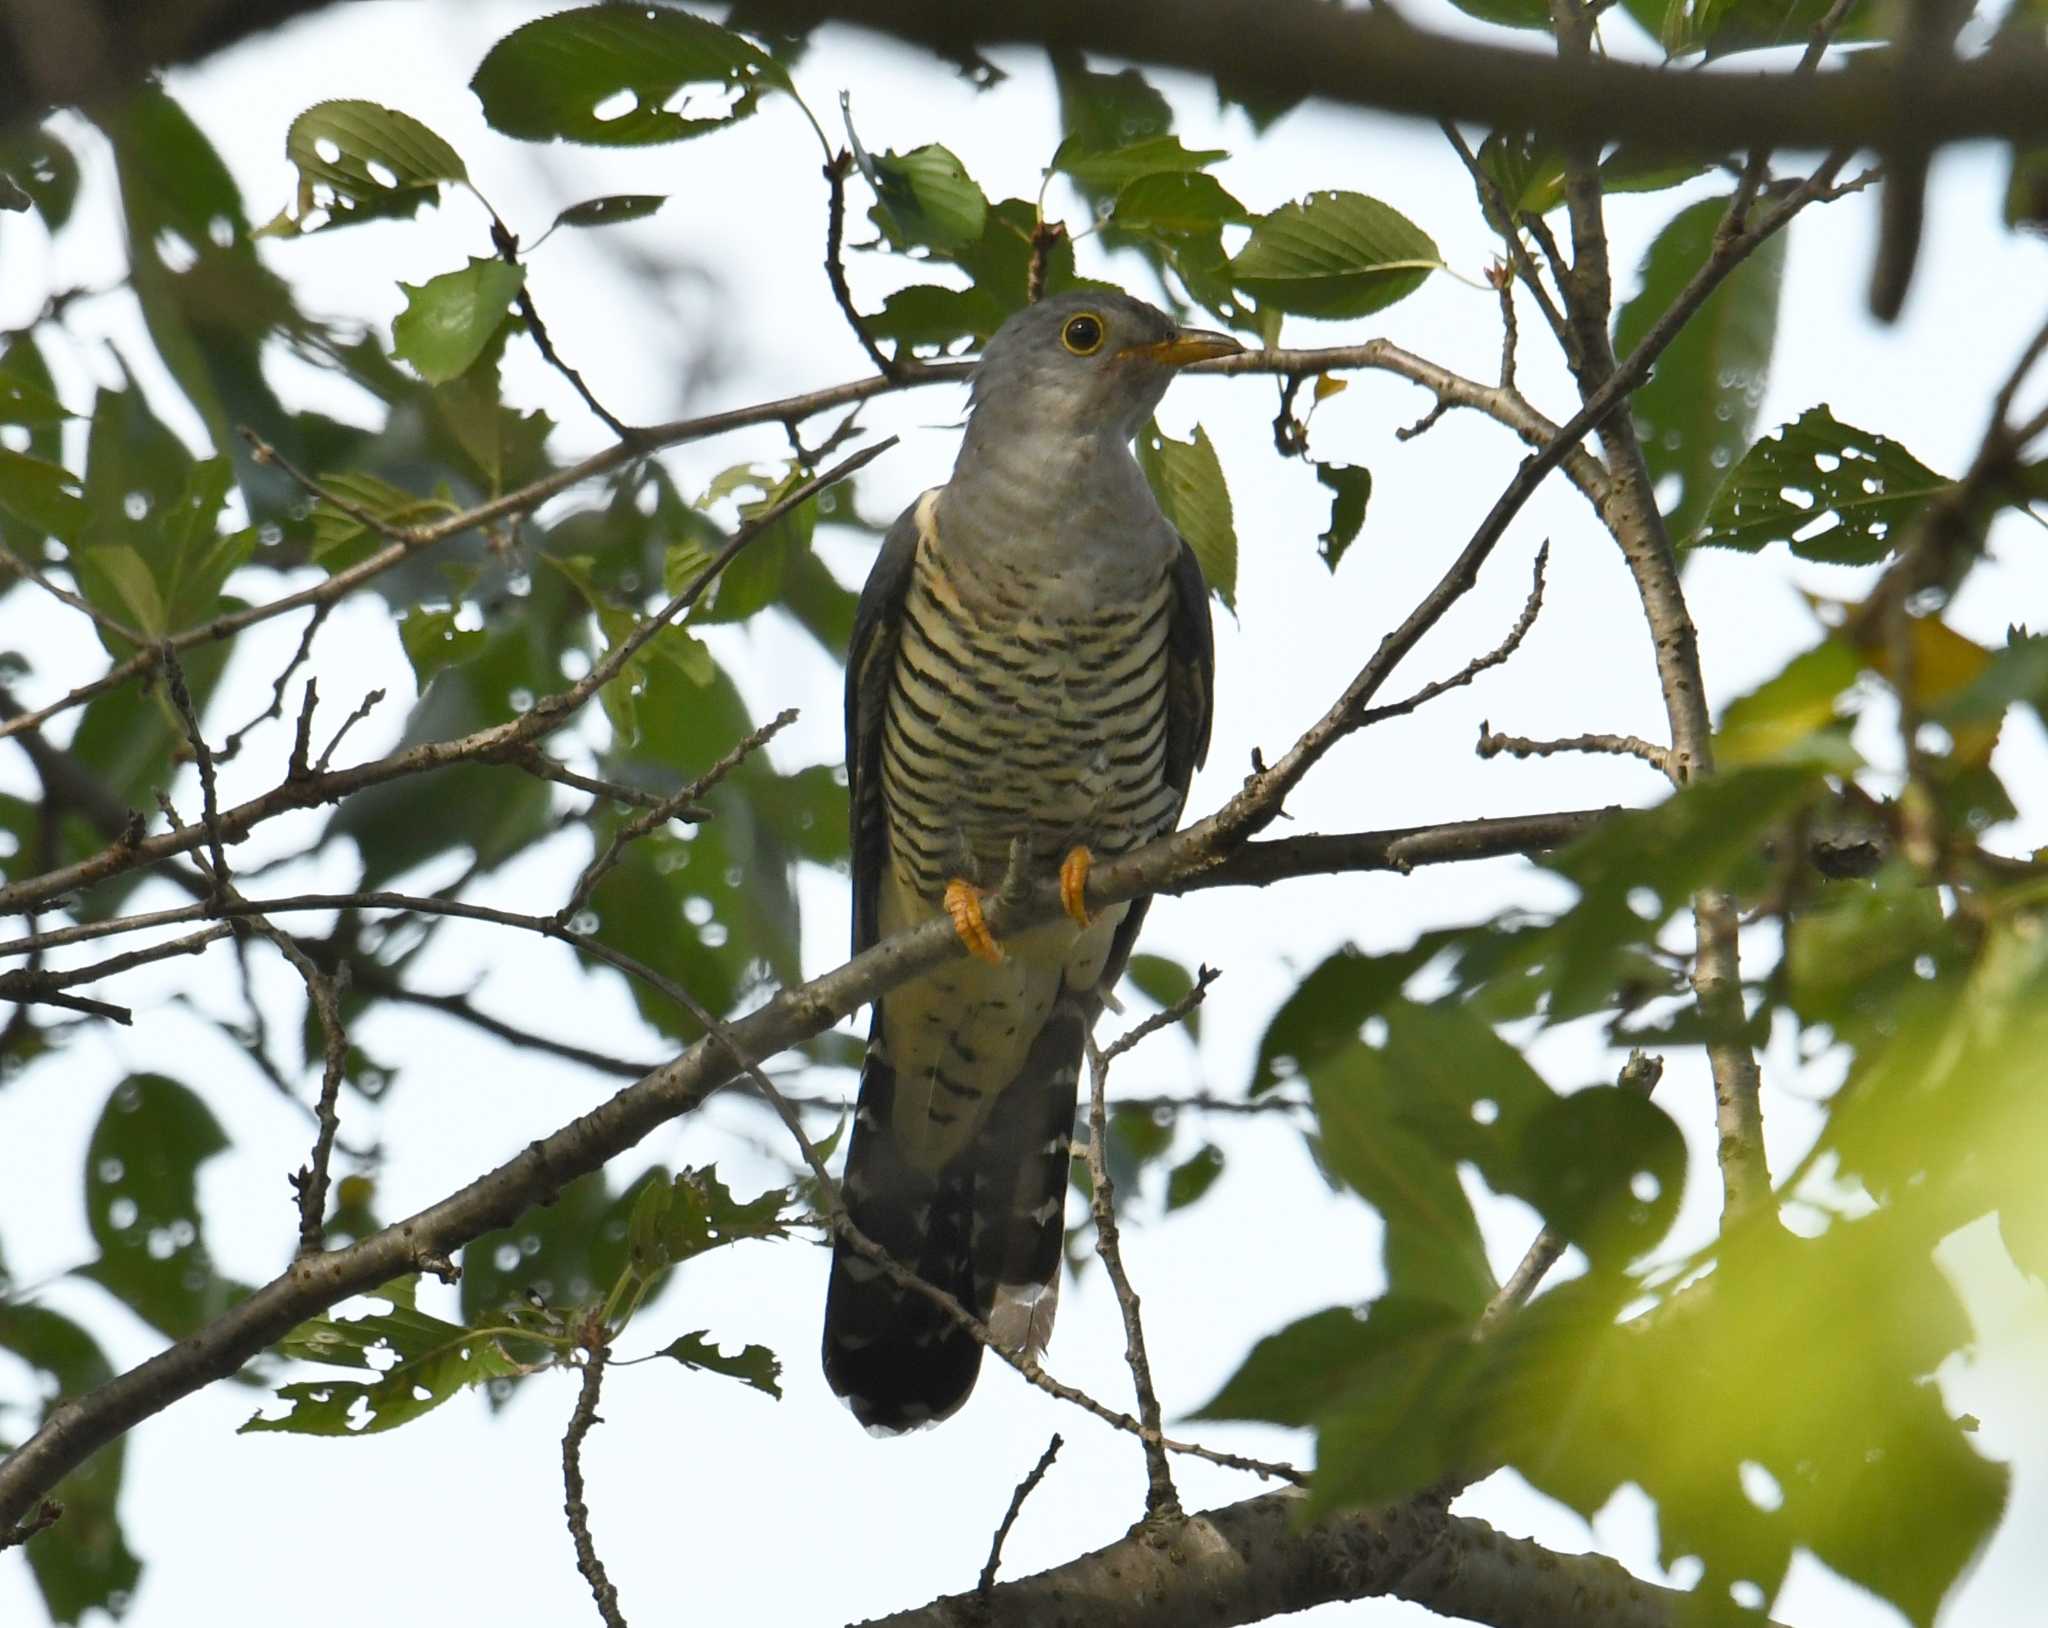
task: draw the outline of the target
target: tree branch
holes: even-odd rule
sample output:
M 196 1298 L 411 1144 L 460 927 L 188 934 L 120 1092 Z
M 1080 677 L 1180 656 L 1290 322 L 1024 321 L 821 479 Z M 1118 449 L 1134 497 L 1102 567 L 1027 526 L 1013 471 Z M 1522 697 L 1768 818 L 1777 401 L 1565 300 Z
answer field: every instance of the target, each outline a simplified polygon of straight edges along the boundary
M 1563 1555 L 1422 1499 L 1301 1526 L 1302 1494 L 1289 1489 L 1192 1515 L 1164 1541 L 1147 1529 L 1042 1573 L 996 1586 L 984 1596 L 966 1592 L 872 1621 L 865 1628 L 1033 1628 L 1056 1621 L 1066 1628 L 1228 1628 L 1336 1601 L 1390 1597 L 1416 1602 L 1443 1615 L 1508 1628 L 1670 1628 L 1715 1618 L 1703 1598 L 1645 1583 L 1602 1554 Z

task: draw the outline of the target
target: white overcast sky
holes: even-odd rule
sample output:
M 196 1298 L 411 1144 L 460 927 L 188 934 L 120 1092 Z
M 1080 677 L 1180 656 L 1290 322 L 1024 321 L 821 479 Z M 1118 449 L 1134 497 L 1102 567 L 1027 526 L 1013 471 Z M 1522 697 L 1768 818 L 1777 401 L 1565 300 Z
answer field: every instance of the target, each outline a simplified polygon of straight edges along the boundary
M 971 1585 L 1013 1486 L 1057 1429 L 1068 1446 L 1008 1541 L 1006 1573 L 1020 1576 L 1118 1537 L 1143 1508 L 1137 1447 L 989 1364 L 972 1405 L 937 1432 L 871 1441 L 829 1396 L 814 1363 L 825 1254 L 798 1244 L 735 1249 L 696 1264 L 621 1345 L 628 1356 L 691 1329 L 772 1345 L 786 1361 L 783 1402 L 658 1364 L 616 1372 L 585 1458 L 596 1537 L 631 1621 L 841 1622 Z M 621 417 L 648 422 L 794 392 L 865 371 L 820 271 L 824 196 L 813 134 L 786 101 L 706 141 L 634 152 L 527 147 L 488 132 L 465 83 L 487 46 L 538 7 L 364 3 L 339 6 L 170 79 L 263 220 L 290 196 L 284 130 L 313 101 L 364 96 L 412 112 L 453 143 L 502 215 L 529 238 L 566 204 L 604 192 L 672 193 L 651 223 L 556 239 L 534 259 L 531 287 L 559 346 Z M 225 1384 L 181 1403 L 130 1437 L 124 1522 L 148 1569 L 128 1620 L 148 1628 L 218 1618 L 225 1597 L 310 1627 L 464 1619 L 509 1624 L 592 1621 L 562 1525 L 558 1442 L 575 1382 L 558 1374 L 528 1385 L 501 1419 L 467 1396 L 404 1431 L 355 1443 L 231 1434 L 263 1398 Z M 1271 450 L 1274 385 L 1263 379 L 1185 381 L 1161 413 L 1169 432 L 1205 425 L 1231 479 L 1242 557 L 1238 623 L 1220 615 L 1216 739 L 1190 808 L 1205 813 L 1316 716 L 1465 540 L 1522 454 L 1506 432 L 1467 414 L 1396 445 L 1428 398 L 1389 376 L 1362 374 L 1315 418 L 1316 454 L 1371 465 L 1376 483 L 1364 534 L 1333 581 L 1314 555 L 1328 494 Z M 1655 798 L 1661 784 L 1641 765 L 1598 759 L 1479 763 L 1469 749 L 1480 718 L 1521 734 L 1664 733 L 1648 643 L 1617 550 L 1557 479 L 1528 506 L 1479 587 L 1412 660 L 1397 691 L 1455 669 L 1513 622 L 1538 542 L 1553 543 L 1549 604 L 1509 669 L 1337 750 L 1290 804 L 1297 831 L 1355 829 Z M 1971 150 L 1937 163 L 1921 272 L 1902 324 L 1878 329 L 1862 308 L 1875 211 L 1867 195 L 1809 215 L 1792 234 L 1778 353 L 1760 425 L 1820 403 L 1954 473 L 1974 451 L 1991 389 L 2041 315 L 2045 248 L 1997 225 L 2003 163 Z M 112 1083 L 132 1068 L 164 1067 L 202 1091 L 236 1137 L 202 1182 L 213 1247 L 225 1271 L 261 1282 L 287 1260 L 295 1225 L 282 1175 L 304 1159 L 307 1127 L 218 1033 L 168 998 L 193 979 L 184 963 L 135 973 L 110 994 L 137 1007 L 136 1027 L 83 1039 L 0 1090 L 0 1232 L 16 1282 L 38 1285 L 90 1256 L 77 1180 L 86 1137 Z M 1293 1131 L 1269 1121 L 1211 1123 L 1231 1163 L 1206 1203 L 1125 1233 L 1169 1416 L 1205 1401 L 1260 1334 L 1379 1286 L 1377 1223 L 1360 1203 L 1329 1196 Z M 1347 938 L 1369 947 L 1563 892 L 1518 860 L 1161 902 L 1144 946 L 1221 967 L 1199 1046 L 1162 1036 L 1118 1065 L 1121 1091 L 1243 1090 L 1262 1025 L 1298 975 Z M 605 1096 L 608 1082 L 442 1023 L 383 1011 L 359 1038 L 406 1074 L 382 1120 L 381 1214 L 409 1214 Z M 1218 176 L 1255 211 L 1328 185 L 1369 192 L 1413 217 L 1472 279 L 1494 253 L 1457 163 L 1433 128 L 1313 106 L 1259 140 L 1198 81 L 1160 74 L 1190 144 L 1233 149 Z M 2048 1570 L 2035 1537 L 2048 1519 L 2048 1422 L 2039 1364 L 2048 1300 L 1969 1237 L 1947 1246 L 1983 1338 L 1941 1373 L 1950 1406 L 1982 1418 L 1981 1444 L 2018 1467 L 2009 1521 L 1945 1620 L 1974 1627 L 2032 1620 Z M 1049 75 L 1030 53 L 1001 53 L 1011 81 L 985 96 L 906 50 L 828 29 L 796 75 L 828 127 L 842 88 L 869 149 L 948 144 L 993 198 L 1033 194 L 1058 135 Z M 627 1056 L 661 1054 L 618 982 L 580 978 L 562 953 L 452 926 L 414 976 L 520 1021 Z M 310 310 L 387 326 L 413 284 L 489 250 L 479 210 L 460 198 L 421 219 L 264 248 Z M 1814 629 L 1804 593 L 1853 596 L 1857 573 L 1706 556 L 1687 575 L 1716 707 L 1771 673 Z M 719 642 L 756 712 L 804 708 L 775 754 L 787 766 L 838 760 L 838 670 L 805 639 L 770 625 Z M 108 160 L 88 138 L 86 218 L 51 252 L 34 224 L 0 222 L 0 329 L 28 320 L 49 288 L 106 281 L 120 269 Z M 1380 318 L 1342 328 L 1289 322 L 1293 344 L 1386 336 L 1462 372 L 1490 377 L 1500 345 L 1493 297 L 1441 276 Z M 1600 1545 L 1657 1578 L 1651 1506 L 1626 1492 L 1588 1525 L 1503 1473 L 1458 1507 L 1568 1551 Z M 862 510 L 883 518 L 948 472 L 964 397 L 948 387 L 875 404 L 863 421 L 905 439 L 862 480 Z M 762 1115 L 727 1102 L 657 1134 L 614 1168 L 716 1161 L 741 1193 L 784 1179 L 784 1155 Z M 314 662 L 324 697 L 412 689 L 386 610 L 367 595 L 330 619 Z M 1964 630 L 1990 640 L 2048 605 L 2040 531 L 2009 523 L 1956 613 Z M 1068 1288 L 1050 1364 L 1061 1377 L 1127 1406 L 1114 1308 L 1095 1269 Z M 1704 1061 L 1675 1053 L 1660 1093 L 1696 1154 L 1677 1244 L 1706 1236 L 1718 1197 Z M 0 641 L 36 656 L 35 701 L 97 669 L 86 632 L 16 593 Z M 1787 1169 L 1811 1137 L 1828 1066 L 1804 1073 L 1786 1043 L 1767 1056 L 1772 1164 Z M 1774 1610 L 1790 1623 L 1865 1628 L 1902 1619 L 1803 1558 Z M 2048 762 L 2031 718 L 2011 726 L 1999 763 L 2032 823 L 1997 836 L 2013 852 L 2047 842 Z M 529 907 L 558 898 L 587 852 L 568 835 L 479 886 L 477 897 Z M 46 1301 L 89 1322 L 124 1367 L 156 1350 L 157 1337 L 86 1284 L 47 1280 Z M 603 432 L 519 344 L 507 390 L 554 413 L 563 452 L 595 449 Z M 843 958 L 844 885 L 820 872 L 805 879 L 807 971 Z M 1611 1076 L 1613 1062 L 1581 1028 L 1542 1036 L 1533 1058 L 1562 1087 Z M 664 454 L 690 490 L 732 462 L 785 453 L 772 429 Z M 1676 195 L 1614 199 L 1610 219 L 1621 290 Z M 232 672 L 253 712 L 298 635 L 292 618 L 247 637 Z M 1525 311 L 1523 385 L 1556 418 L 1569 414 L 1568 384 Z M 116 298 L 80 307 L 73 331 L 146 355 L 132 307 Z M 1498 1271 L 1513 1265 L 1535 1225 L 1519 1203 L 1486 1199 L 1481 1211 Z M 228 767 L 224 797 L 247 796 L 278 775 L 287 743 L 273 730 Z M 1221 1446 L 1307 1461 L 1308 1439 L 1254 1428 L 1187 1427 Z M 1197 1508 L 1260 1491 L 1248 1478 L 1181 1462 L 1182 1499 Z M 24 1565 L 0 1559 L 0 1623 L 41 1620 Z M 1317 1620 L 1393 1625 L 1437 1620 L 1412 1605 L 1366 1602 L 1324 1608 Z M 115 371 L 104 348 L 87 347 L 59 382 L 74 408 Z M 302 997 L 290 972 L 259 952 L 260 983 L 288 1033 Z M 220 950 L 196 987 L 209 1011 L 236 1013 L 237 990 Z M 389 701 L 351 740 L 364 757 L 394 742 L 404 706 Z M 855 289 L 873 306 L 906 268 L 855 256 Z M 850 583 L 865 569 L 871 544 L 842 535 L 819 546 Z M 628 253 L 674 268 L 660 298 L 620 271 Z M 349 883 L 335 864 L 276 873 L 279 890 Z M 346 414 L 362 405 L 288 368 L 277 379 Z M 1142 271 L 1082 248 L 1083 269 L 1146 289 Z M 244 866 L 296 840 L 282 822 L 241 855 Z M 5 751 L 0 785 L 28 790 L 24 760 Z M 158 408 L 197 434 L 160 387 Z

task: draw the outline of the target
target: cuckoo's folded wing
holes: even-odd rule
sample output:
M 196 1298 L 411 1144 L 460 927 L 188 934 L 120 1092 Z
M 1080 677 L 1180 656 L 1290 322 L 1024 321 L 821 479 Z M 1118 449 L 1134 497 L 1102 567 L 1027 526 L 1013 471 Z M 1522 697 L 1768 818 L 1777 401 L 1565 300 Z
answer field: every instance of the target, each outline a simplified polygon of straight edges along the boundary
M 905 510 L 887 535 L 858 602 L 846 667 L 845 692 L 846 765 L 849 782 L 850 849 L 853 886 L 852 949 L 857 954 L 879 940 L 879 888 L 887 867 L 888 848 L 882 794 L 881 758 L 885 704 L 901 631 L 905 598 L 913 575 L 922 498 Z

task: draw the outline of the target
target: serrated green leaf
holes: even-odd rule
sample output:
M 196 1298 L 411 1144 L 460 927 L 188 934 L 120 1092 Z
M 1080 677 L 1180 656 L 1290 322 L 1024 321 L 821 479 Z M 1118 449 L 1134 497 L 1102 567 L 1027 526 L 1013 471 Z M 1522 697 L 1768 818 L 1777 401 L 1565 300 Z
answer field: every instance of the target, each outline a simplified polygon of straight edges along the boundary
M 1237 544 L 1230 498 L 1218 457 L 1204 430 L 1198 424 L 1191 442 L 1182 443 L 1165 436 L 1152 421 L 1139 434 L 1136 444 L 1138 461 L 1167 520 L 1193 549 L 1208 587 L 1227 607 L 1234 608 L 1237 562 Z
M 1839 423 L 1824 403 L 1760 439 L 1746 452 L 1717 493 L 1694 540 L 1695 544 L 1752 552 L 1782 542 L 1798 557 L 1823 563 L 1870 564 L 1888 557 L 1927 501 L 1954 486 L 1890 438 Z
M 620 194 L 594 198 L 562 210 L 555 218 L 554 225 L 585 228 L 622 223 L 647 218 L 659 211 L 668 200 L 668 195 Z
M 727 1355 L 721 1351 L 717 1343 L 706 1338 L 708 1331 L 701 1330 L 681 1336 L 660 1350 L 659 1355 L 671 1358 L 686 1368 L 723 1374 L 736 1379 L 779 1400 L 783 1397 L 779 1379 L 781 1365 L 778 1357 L 765 1346 L 745 1344 L 737 1354 Z
M 1379 201 L 1354 192 L 1322 191 L 1259 218 L 1246 245 L 1230 262 L 1231 279 L 1240 290 L 1278 311 L 1328 319 L 1356 318 L 1383 309 L 1416 290 L 1442 262 L 1434 242 L 1408 219 Z
M 423 692 L 440 669 L 472 659 L 483 650 L 487 637 L 483 629 L 465 630 L 456 627 L 458 609 L 430 610 L 415 608 L 400 615 L 397 625 L 402 645 L 414 672 L 417 689 Z
M 393 323 L 394 352 L 430 383 L 443 383 L 460 375 L 476 361 L 507 318 L 512 301 L 525 283 L 525 268 L 494 258 L 472 258 L 466 268 L 438 276 L 423 285 L 399 284 L 407 299 L 407 308 Z
M 1224 149 L 1189 150 L 1176 135 L 1166 134 L 1107 149 L 1093 149 L 1077 136 L 1069 136 L 1057 150 L 1049 168 L 1068 175 L 1089 188 L 1112 194 L 1141 178 L 1167 173 L 1200 171 L 1230 156 Z
M 1664 505 L 1671 536 L 1682 546 L 1692 539 L 1722 483 L 1748 446 L 1774 347 L 1786 239 L 1779 233 L 1746 258 L 1701 305 L 1655 362 L 1649 381 L 1630 398 L 1638 435 L 1651 476 L 1657 483 L 1676 482 L 1677 496 Z M 1629 356 L 1712 253 L 1727 199 L 1708 199 L 1682 209 L 1659 233 L 1642 261 L 1640 293 L 1621 307 L 1615 322 L 1616 355 Z
M 292 122 L 286 136 L 286 156 L 299 173 L 294 215 L 281 215 L 261 230 L 264 236 L 306 231 L 305 220 L 319 209 L 328 212 L 327 226 L 412 214 L 438 199 L 442 183 L 467 183 L 466 168 L 456 151 L 422 122 L 403 112 L 364 100 L 332 100 L 309 107 Z
M 1252 218 L 1244 206 L 1209 175 L 1196 171 L 1144 174 L 1118 190 L 1107 221 L 1118 230 L 1173 234 L 1212 232 L 1223 223 L 1243 223 Z
M 343 1367 L 379 1371 L 374 1381 L 327 1378 L 278 1386 L 275 1396 L 290 1405 L 280 1417 L 252 1416 L 237 1433 L 275 1432 L 333 1436 L 366 1436 L 397 1428 L 427 1414 L 464 1388 L 516 1375 L 522 1370 L 495 1336 L 423 1314 L 409 1304 L 395 1302 L 389 1312 L 314 1319 L 290 1332 L 280 1347 L 293 1356 Z
M 501 133 L 531 141 L 567 140 L 596 145 L 647 145 L 691 138 L 723 127 L 753 113 L 764 90 L 794 91 L 783 66 L 738 34 L 683 11 L 664 6 L 594 5 L 533 20 L 493 45 L 470 82 L 488 122 Z M 698 88 L 691 98 L 678 98 L 687 86 Z
M 1372 475 L 1368 467 L 1318 461 L 1314 466 L 1318 482 L 1332 491 L 1329 527 L 1320 535 L 1319 554 L 1332 574 L 1362 529 L 1372 488 Z
M 951 150 L 932 143 L 903 154 L 887 153 L 870 159 L 867 173 L 877 192 L 876 218 L 896 248 L 925 247 L 949 254 L 980 238 L 986 225 L 988 201 Z
M 639 1193 L 628 1221 L 628 1263 L 641 1279 L 651 1281 L 661 1273 L 700 1254 L 736 1243 L 787 1236 L 789 1228 L 783 1216 L 791 1198 L 785 1189 L 770 1189 L 748 1201 L 737 1201 L 718 1176 L 714 1167 L 681 1170 L 671 1182 L 651 1182 Z

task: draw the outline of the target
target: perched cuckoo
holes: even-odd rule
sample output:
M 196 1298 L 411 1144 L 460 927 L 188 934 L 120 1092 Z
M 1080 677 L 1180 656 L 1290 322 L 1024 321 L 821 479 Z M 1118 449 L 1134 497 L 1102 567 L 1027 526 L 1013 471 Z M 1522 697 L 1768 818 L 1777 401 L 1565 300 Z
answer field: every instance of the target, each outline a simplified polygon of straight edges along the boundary
M 1193 553 L 1162 515 L 1130 446 L 1181 365 L 1243 348 L 1225 335 L 1186 329 L 1153 307 L 1117 293 L 1092 291 L 1054 296 L 1013 316 L 989 340 L 974 375 L 965 438 L 950 480 L 916 500 L 890 530 L 859 602 L 847 666 L 846 709 L 855 949 L 945 914 L 971 953 L 886 994 L 875 1010 L 842 1191 L 853 1222 L 900 1263 L 986 1321 L 999 1344 L 1036 1354 L 1048 1338 L 1056 1305 L 1077 1088 L 1087 1035 L 1124 967 L 1146 909 L 1143 900 L 1089 912 L 1083 899 L 1091 858 L 1123 854 L 1174 828 L 1210 734 L 1213 645 L 1205 584 Z M 894 1432 L 946 1418 L 977 1379 L 981 1346 L 940 1308 L 840 1239 L 832 1263 L 822 1347 L 826 1376 L 864 1426 Z M 995 942 L 979 907 L 1015 862 L 1060 878 L 1067 918 Z

